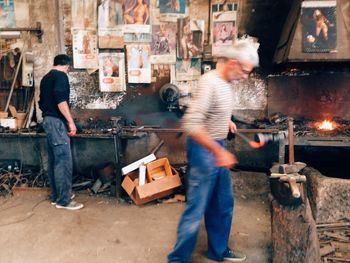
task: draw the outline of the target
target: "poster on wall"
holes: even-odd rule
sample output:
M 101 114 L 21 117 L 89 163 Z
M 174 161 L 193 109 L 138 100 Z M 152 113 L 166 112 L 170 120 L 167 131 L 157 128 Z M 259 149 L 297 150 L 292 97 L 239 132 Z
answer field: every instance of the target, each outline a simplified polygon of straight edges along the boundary
M 159 25 L 153 25 L 152 28 L 151 60 L 151 64 L 176 64 L 176 37 L 177 25 L 174 23 L 162 23 Z
M 302 42 L 303 48 L 303 52 L 308 53 L 319 53 L 334 52 L 336 48 L 336 42 L 337 38 L 336 29 L 336 1 L 308 1 L 302 3 L 301 17 L 302 27 L 302 32 L 303 38 Z
M 98 56 L 97 39 L 96 30 L 73 29 L 73 62 L 74 68 L 87 69 L 98 69 Z
M 159 0 L 160 20 L 160 21 L 169 22 L 176 22 L 178 18 L 182 18 L 185 16 L 186 10 L 186 0 Z
M 98 10 L 98 26 L 102 28 L 113 28 L 120 25 L 123 25 L 124 21 L 123 20 L 123 16 L 122 1 L 120 0 L 105 0 L 99 5 Z
M 217 1 L 212 1 L 211 10 L 211 18 L 213 22 L 213 13 L 224 12 L 232 11 L 237 12 L 238 8 L 238 3 L 234 1 L 228 1 L 230 0 L 224 1 L 225 3 L 221 0 L 215 0 Z
M 110 48 L 114 49 L 119 48 L 123 48 L 124 46 L 124 36 L 122 27 L 120 28 L 99 28 L 98 31 L 98 38 L 99 48 L 105 49 L 106 48 Z
M 152 38 L 151 34 L 147 33 L 124 33 L 124 42 L 127 43 L 151 43 L 152 39 Z
M 125 62 L 124 53 L 99 53 L 99 74 L 100 88 L 101 92 L 121 92 L 126 90 L 125 79 Z
M 149 44 L 132 44 L 127 46 L 127 50 L 128 72 L 128 83 L 151 83 L 151 70 L 150 57 L 151 49 Z
M 95 0 L 75 0 L 71 2 L 72 24 L 72 28 L 73 28 L 96 29 L 97 23 L 97 1 Z
M 160 15 L 159 0 L 150 0 L 150 24 L 152 25 L 156 24 L 160 24 Z
M 198 80 L 201 75 L 201 60 L 198 58 L 192 58 L 187 60 L 181 59 L 177 59 L 176 64 L 176 80 L 179 81 Z
M 186 59 L 190 58 L 201 57 L 203 52 L 204 32 L 204 20 L 198 20 L 187 18 L 178 19 L 178 28 L 179 36 L 177 40 L 178 42 L 177 57 L 180 58 Z
M 14 5 L 14 0 L 0 0 L 0 28 L 11 28 L 16 27 L 16 23 Z
M 237 11 L 230 11 L 225 8 L 223 11 L 215 12 L 213 13 L 212 34 L 211 40 L 212 42 L 212 56 L 219 56 L 222 51 L 226 49 L 227 46 L 233 45 L 237 35 L 237 27 L 236 23 L 237 17 Z
M 124 14 L 124 33 L 151 33 L 150 18 L 150 9 L 149 0 L 123 0 Z
M 122 0 L 104 0 L 98 8 L 98 28 L 99 44 L 99 48 L 124 48 L 123 22 L 124 23 L 123 17 Z
M 165 78 L 169 78 L 171 77 L 170 72 L 171 74 L 171 66 L 174 66 L 170 64 L 151 64 L 152 80 L 153 84 L 161 79 Z

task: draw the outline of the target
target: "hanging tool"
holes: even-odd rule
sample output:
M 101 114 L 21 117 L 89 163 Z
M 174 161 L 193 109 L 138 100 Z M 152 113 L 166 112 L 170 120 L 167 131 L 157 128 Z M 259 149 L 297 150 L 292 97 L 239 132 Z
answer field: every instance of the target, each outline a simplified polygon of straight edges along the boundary
M 16 70 L 12 83 L 9 95 L 7 101 L 4 111 L 5 112 L 7 112 L 10 104 L 11 99 L 15 86 L 19 70 L 23 61 L 24 52 L 23 49 L 22 49 L 18 64 Z
M 111 119 L 110 119 L 113 123 L 112 132 L 114 143 L 115 165 L 116 163 L 116 197 L 118 201 L 121 196 L 121 179 L 122 175 L 120 167 L 121 167 L 121 163 L 120 161 L 121 157 L 120 150 L 120 139 L 121 127 L 119 123 L 121 119 L 121 117 L 111 117 Z

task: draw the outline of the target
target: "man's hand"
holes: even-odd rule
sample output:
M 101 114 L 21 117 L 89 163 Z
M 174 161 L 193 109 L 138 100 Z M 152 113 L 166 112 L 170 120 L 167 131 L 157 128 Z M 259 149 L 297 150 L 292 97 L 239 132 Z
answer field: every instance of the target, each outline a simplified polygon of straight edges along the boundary
M 216 163 L 217 166 L 222 167 L 231 168 L 235 166 L 238 162 L 235 156 L 231 153 L 223 148 L 222 149 L 215 153 L 214 154 L 215 159 Z
M 235 133 L 237 130 L 236 124 L 230 120 L 229 123 L 229 130 L 231 133 Z
M 69 122 L 68 125 L 68 136 L 75 136 L 77 131 L 77 129 L 74 122 Z
M 77 131 L 77 129 L 75 125 L 74 121 L 70 112 L 69 107 L 67 101 L 64 101 L 58 104 L 57 105 L 60 111 L 67 121 L 68 127 L 68 136 L 75 136 Z

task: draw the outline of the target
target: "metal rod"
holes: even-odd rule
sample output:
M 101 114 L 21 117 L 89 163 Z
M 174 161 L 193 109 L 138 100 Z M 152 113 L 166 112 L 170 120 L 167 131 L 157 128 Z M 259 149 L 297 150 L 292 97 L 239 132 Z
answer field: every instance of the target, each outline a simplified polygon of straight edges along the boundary
M 237 131 L 234 133 L 242 139 L 249 144 L 250 144 L 251 140 L 249 138 L 242 134 L 238 131 Z
M 115 156 L 116 170 L 116 197 L 118 201 L 121 196 L 121 179 L 120 162 L 120 150 L 119 137 L 118 133 L 114 134 L 113 133 L 114 145 Z
M 0 28 L 0 32 L 3 31 L 26 31 L 35 32 L 40 31 L 42 30 L 38 28 L 34 28 L 25 27 L 21 28 Z
M 184 130 L 180 128 L 151 128 L 146 127 L 142 128 L 143 133 L 144 132 L 184 132 Z M 237 129 L 238 132 L 243 133 L 277 133 L 280 131 L 277 129 Z M 126 126 L 121 128 L 124 131 L 140 131 L 139 127 L 128 127 Z
M 154 154 L 157 152 L 164 143 L 164 140 L 161 140 L 157 146 L 153 149 L 151 153 Z
M 0 28 L 0 32 L 5 32 L 20 31 L 35 32 L 38 39 L 41 44 L 42 40 L 42 36 L 44 32 L 43 31 L 41 27 L 41 22 L 37 22 L 36 24 L 36 28 L 30 27 L 26 27 L 8 28 Z
M 0 32 L 3 31 L 26 31 L 42 33 L 41 24 L 40 22 L 37 22 L 37 27 L 33 28 L 34 27 L 24 27 L 8 28 L 0 28 Z
M 294 131 L 293 122 L 293 118 L 288 118 L 288 135 L 289 153 L 289 164 L 293 164 L 294 162 Z

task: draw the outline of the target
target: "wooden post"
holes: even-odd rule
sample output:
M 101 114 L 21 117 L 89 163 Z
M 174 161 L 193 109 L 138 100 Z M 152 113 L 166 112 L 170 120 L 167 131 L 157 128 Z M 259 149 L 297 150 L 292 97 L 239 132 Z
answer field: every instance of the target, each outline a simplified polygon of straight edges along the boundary
M 315 222 L 313 218 L 310 205 L 308 200 L 306 197 L 300 206 L 283 206 L 276 200 L 272 198 L 271 207 L 272 240 L 273 254 L 273 263 L 317 263 L 321 261 L 320 253 L 320 249 Z

